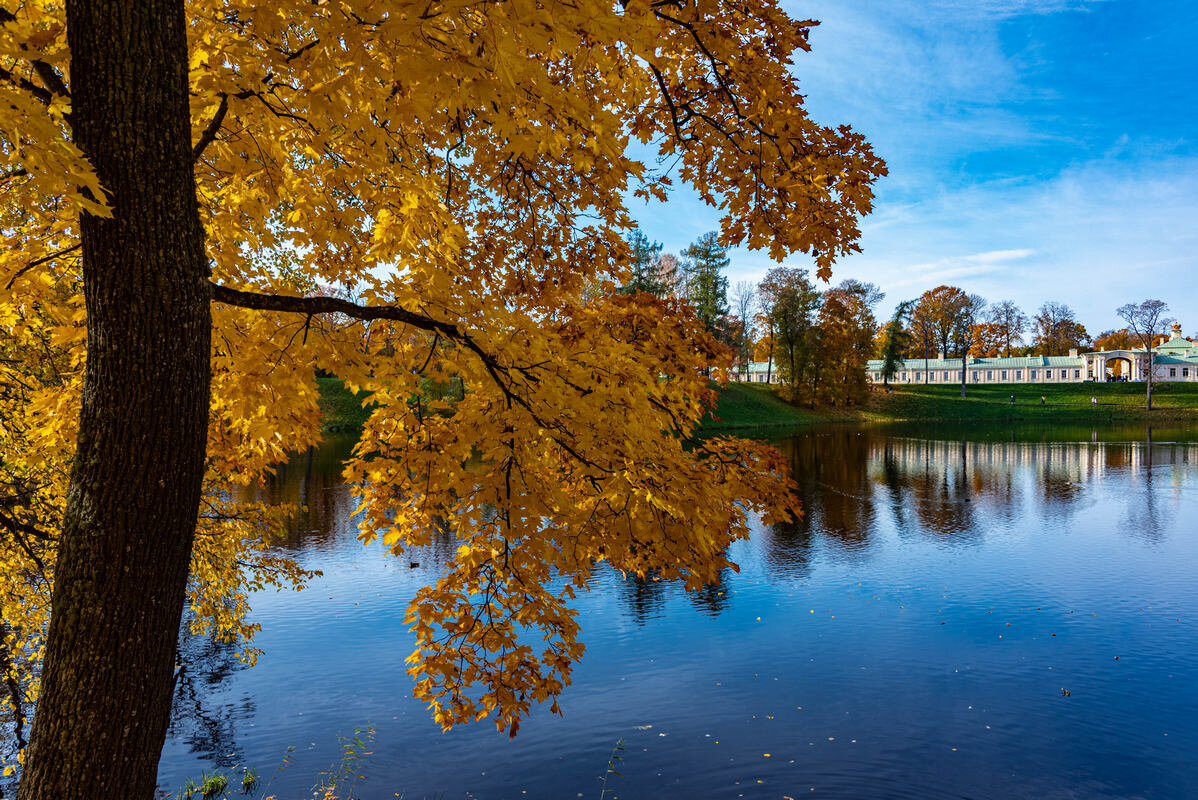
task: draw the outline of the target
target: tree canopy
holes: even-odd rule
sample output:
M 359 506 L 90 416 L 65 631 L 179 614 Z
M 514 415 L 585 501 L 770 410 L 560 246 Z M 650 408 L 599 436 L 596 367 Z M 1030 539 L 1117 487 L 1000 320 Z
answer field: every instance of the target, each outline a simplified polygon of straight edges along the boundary
M 133 684 L 116 654 L 89 647 L 140 604 L 179 610 L 173 595 L 146 583 L 90 610 L 86 630 L 49 606 L 50 593 L 79 604 L 106 566 L 101 551 L 127 555 L 153 518 L 121 520 L 99 498 L 120 497 L 119 465 L 168 509 L 201 501 L 160 533 L 176 542 L 196 627 L 246 638 L 246 592 L 260 585 L 302 583 L 303 572 L 268 549 L 277 511 L 250 501 L 244 489 L 263 481 L 280 461 L 320 439 L 315 369 L 334 372 L 377 404 L 345 470 L 362 505 L 361 539 L 381 539 L 395 552 L 451 534 L 457 554 L 440 581 L 419 593 L 408 615 L 419 644 L 410 661 L 417 692 L 443 726 L 487 718 L 513 733 L 534 702 L 556 703 L 583 648 L 570 602 L 598 561 L 700 588 L 727 566 L 726 544 L 746 533 L 750 513 L 790 514 L 783 467 L 769 447 L 726 437 L 696 441 L 691 434 L 713 399 L 703 375 L 731 358 L 684 302 L 587 289 L 628 275 L 623 263 L 631 197 L 663 200 L 674 177 L 724 213 L 709 250 L 742 244 L 779 258 L 808 252 L 822 278 L 856 243 L 882 164 L 859 133 L 811 121 L 791 69 L 814 22 L 793 20 L 775 3 L 475 3 L 157 1 L 30 3 L 0 7 L 0 563 L 4 653 L 23 675 L 16 708 L 38 695 L 38 711 L 66 741 L 127 742 L 126 752 L 151 747 L 166 717 L 128 709 L 71 693 L 66 668 L 48 662 L 40 697 L 36 675 L 42 651 L 80 653 L 77 669 Z M 28 798 L 102 791 L 103 748 L 64 755 L 36 742 L 36 722 Z M 115 366 L 143 365 L 173 400 L 122 405 Z M 459 403 L 409 403 L 426 378 L 457 378 L 467 389 Z M 152 658 L 159 667 L 138 691 L 169 698 L 171 641 Z M 127 644 L 130 649 L 173 636 L 167 614 Z M 154 434 L 182 426 L 199 434 L 153 448 Z M 185 318 L 172 337 L 153 326 Z M 126 796 L 145 792 L 143 774 Z

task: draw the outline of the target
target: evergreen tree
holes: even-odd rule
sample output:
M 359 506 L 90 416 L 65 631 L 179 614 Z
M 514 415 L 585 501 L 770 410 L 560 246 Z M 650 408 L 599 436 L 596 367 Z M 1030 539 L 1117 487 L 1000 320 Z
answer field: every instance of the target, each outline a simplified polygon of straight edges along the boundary
M 726 249 L 719 243 L 717 233 L 709 231 L 687 247 L 683 254 L 689 279 L 689 298 L 698 316 L 709 330 L 716 332 L 721 328 L 721 321 L 727 314 L 729 309 L 727 299 L 728 280 L 722 273 L 730 264 Z
M 882 373 L 884 386 L 888 386 L 889 380 L 896 375 L 908 348 L 910 344 L 910 333 L 903 326 L 916 301 L 904 301 L 898 305 L 894 315 L 884 330 L 879 355 L 883 363 Z
M 629 282 L 620 288 L 620 294 L 632 294 L 638 292 L 646 292 L 659 296 L 665 296 L 671 288 L 659 266 L 659 255 L 663 244 L 651 241 L 637 228 L 628 237 L 631 272 Z

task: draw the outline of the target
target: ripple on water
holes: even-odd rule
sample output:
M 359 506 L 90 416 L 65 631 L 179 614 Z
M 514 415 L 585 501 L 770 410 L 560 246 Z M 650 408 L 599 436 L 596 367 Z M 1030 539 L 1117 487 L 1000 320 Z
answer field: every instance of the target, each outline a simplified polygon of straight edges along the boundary
M 346 491 L 334 471 L 284 470 L 274 498 L 322 497 L 285 546 L 307 566 L 324 572 L 305 593 L 253 597 L 264 655 L 256 669 L 238 669 L 209 655 L 195 663 L 194 697 L 183 703 L 162 760 L 161 782 L 170 788 L 216 764 L 247 763 L 274 779 L 271 792 L 302 797 L 337 756 L 337 735 L 371 725 L 376 741 L 356 797 L 596 798 L 612 749 L 622 738 L 621 778 L 609 777 L 609 795 L 624 798 L 1198 798 L 1198 663 L 1191 657 L 1198 642 L 1198 448 L 1191 441 L 1177 446 L 1094 442 L 1011 442 L 1009 432 L 968 442 L 840 429 L 779 443 L 794 469 L 806 515 L 795 525 L 756 529 L 731 551 L 742 570 L 694 597 L 667 583 L 634 580 L 601 565 L 578 603 L 587 650 L 556 718 L 539 708 L 514 741 L 482 722 L 443 735 L 413 698 L 404 660 L 413 646 L 402 617 L 415 591 L 435 578 L 454 550 L 450 540 L 393 557 L 357 542 Z M 291 746 L 291 766 L 271 773 Z

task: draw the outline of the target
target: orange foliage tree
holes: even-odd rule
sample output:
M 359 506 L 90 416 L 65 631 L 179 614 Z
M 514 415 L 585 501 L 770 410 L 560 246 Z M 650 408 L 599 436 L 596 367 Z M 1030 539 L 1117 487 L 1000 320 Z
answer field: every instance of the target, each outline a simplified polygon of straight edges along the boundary
M 8 701 L 18 709 L 38 700 L 19 793 L 23 800 L 91 796 L 151 798 L 169 712 L 177 628 L 186 602 L 202 627 L 247 637 L 245 592 L 265 583 L 296 584 L 304 575 L 267 548 L 272 512 L 230 499 L 320 436 L 314 368 L 335 372 L 377 403 L 346 470 L 362 505 L 361 539 L 381 538 L 395 554 L 450 531 L 459 545 L 447 572 L 415 598 L 408 617 L 418 641 L 410 672 L 441 726 L 488 718 L 513 733 L 534 702 L 556 703 L 583 648 L 570 602 L 598 561 L 700 587 L 727 566 L 726 545 L 746 533 L 750 513 L 789 514 L 784 468 L 766 446 L 730 438 L 695 440 L 696 424 L 713 402 L 704 374 L 730 360 L 683 302 L 611 292 L 627 276 L 628 198 L 665 198 L 668 165 L 722 214 L 719 243 L 765 249 L 775 260 L 803 250 L 826 278 L 835 259 L 854 249 L 882 164 L 856 132 L 811 121 L 791 69 L 814 23 L 792 20 L 774 0 L 739 3 L 462 2 L 169 0 L 31 0 L 0 5 L 0 414 L 0 606 L 4 652 L 24 678 Z M 467 388 L 457 404 L 409 403 L 426 378 L 450 376 Z

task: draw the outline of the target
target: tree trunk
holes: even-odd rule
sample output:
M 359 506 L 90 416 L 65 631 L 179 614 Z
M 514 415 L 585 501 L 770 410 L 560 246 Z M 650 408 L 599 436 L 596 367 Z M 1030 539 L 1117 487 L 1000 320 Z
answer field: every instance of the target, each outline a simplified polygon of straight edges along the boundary
M 964 398 L 966 397 L 967 356 L 969 350 L 966 348 L 962 356 L 961 392 L 961 397 Z
M 1154 374 L 1153 362 L 1152 343 L 1150 338 L 1147 348 L 1148 362 L 1146 380 L 1146 410 L 1152 410 L 1152 404 L 1153 372 Z
M 158 760 L 169 720 L 176 643 L 203 475 L 209 387 L 210 316 L 206 258 L 192 171 L 184 6 L 178 0 L 68 0 L 73 135 L 110 196 L 112 219 L 84 215 L 81 222 L 88 347 L 77 450 L 64 519 L 41 688 L 18 797 L 23 800 L 94 797 L 153 798 Z

